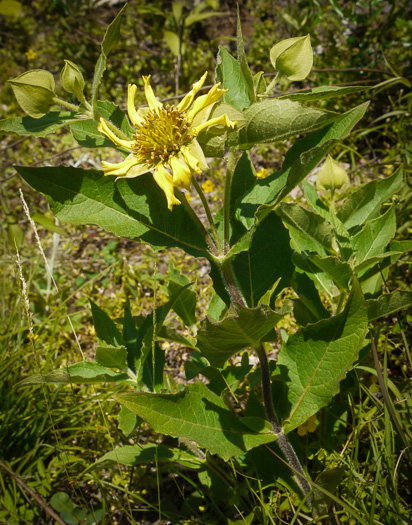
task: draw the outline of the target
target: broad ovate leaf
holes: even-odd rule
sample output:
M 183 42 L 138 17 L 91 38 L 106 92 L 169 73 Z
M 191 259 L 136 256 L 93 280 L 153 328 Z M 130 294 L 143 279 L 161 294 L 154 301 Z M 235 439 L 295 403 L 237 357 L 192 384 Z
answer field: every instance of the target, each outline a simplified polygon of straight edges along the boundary
M 225 461 L 232 457 L 237 457 L 254 447 L 264 443 L 274 441 L 276 437 L 269 422 L 260 417 L 238 417 L 227 408 L 222 398 L 208 389 L 201 381 L 187 386 L 184 391 L 174 394 L 132 393 L 128 394 L 121 394 L 114 396 L 115 400 L 147 421 L 150 426 L 157 432 L 179 438 L 186 438 L 197 443 L 201 447 L 207 449 L 213 454 L 217 454 Z
M 42 118 L 48 111 L 50 105 L 55 95 L 54 91 L 55 87 L 55 83 L 53 75 L 49 72 L 44 70 L 30 70 L 9 81 L 12 86 L 13 91 L 18 103 L 25 113 L 34 118 Z
M 274 45 L 270 52 L 270 59 L 274 68 L 292 81 L 299 81 L 305 79 L 309 74 L 313 65 L 313 52 L 310 40 L 310 35 L 302 37 L 297 37 L 284 40 Z

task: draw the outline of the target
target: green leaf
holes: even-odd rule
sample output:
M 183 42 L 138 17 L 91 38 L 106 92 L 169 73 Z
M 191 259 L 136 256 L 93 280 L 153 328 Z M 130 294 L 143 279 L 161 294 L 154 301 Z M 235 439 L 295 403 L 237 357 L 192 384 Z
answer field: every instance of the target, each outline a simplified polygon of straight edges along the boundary
M 95 224 L 118 236 L 133 239 L 140 239 L 156 247 L 180 247 L 193 256 L 207 256 L 207 246 L 201 231 L 190 215 L 185 210 L 183 206 L 175 206 L 172 213 L 168 210 L 165 195 L 155 182 L 151 174 L 146 174 L 134 179 L 114 181 L 99 171 L 68 167 L 31 168 L 18 166 L 16 170 L 32 187 L 48 197 L 52 211 L 63 222 L 82 224 Z
M 138 417 L 134 413 L 130 411 L 125 407 L 121 407 L 121 409 L 118 416 L 119 428 L 126 438 L 133 432 L 136 427 L 138 423 Z M 141 423 L 141 418 L 140 421 Z
M 34 118 L 41 118 L 49 111 L 49 107 L 55 96 L 55 83 L 53 75 L 49 72 L 45 70 L 36 69 L 25 72 L 13 79 L 9 80 L 18 103 L 25 113 Z
M 320 257 L 315 254 L 305 253 L 295 254 L 293 259 L 297 267 L 298 267 L 307 273 L 315 281 L 315 277 L 310 274 L 317 274 L 321 272 L 326 273 L 333 281 L 340 290 L 347 291 L 349 290 L 349 283 L 353 276 L 353 271 L 348 263 L 344 262 L 333 256 L 327 257 Z
M 245 109 L 244 116 L 247 120 L 247 124 L 235 134 L 235 132 L 229 133 L 227 145 L 232 146 L 238 145 L 242 149 L 249 149 L 254 145 L 260 143 L 268 143 L 278 141 L 285 140 L 293 136 L 320 128 L 340 118 L 339 114 L 329 112 L 301 105 L 300 103 L 287 100 L 271 99 L 267 99 L 262 101 L 254 103 Z
M 247 347 L 253 347 L 259 345 L 262 340 L 274 327 L 282 317 L 265 305 L 261 305 L 252 309 L 239 307 L 236 316 L 228 317 L 219 323 L 209 319 L 204 320 L 197 335 L 197 345 L 203 356 L 207 358 L 211 365 L 218 368 L 223 368 L 225 363 L 231 356 Z
M 52 111 L 40 118 L 35 118 L 28 116 L 20 117 L 16 117 L 0 120 L 0 134 L 4 134 L 15 133 L 21 136 L 28 136 L 43 137 L 55 132 L 58 129 L 66 125 L 74 123 L 78 121 L 75 117 L 75 113 L 67 112 Z
M 284 224 L 289 230 L 292 241 L 292 245 L 293 249 L 299 252 L 307 251 L 316 253 L 322 257 L 335 253 L 333 247 L 333 230 L 330 224 L 320 216 L 303 208 L 296 204 L 291 204 L 281 203 L 277 209 L 277 213 L 282 219 Z
M 378 217 L 380 209 L 383 203 L 390 198 L 401 189 L 403 181 L 403 171 L 401 166 L 393 175 L 385 179 L 377 180 L 372 181 L 363 186 L 345 200 L 339 209 L 337 215 L 340 220 L 345 226 L 350 233 L 354 233 L 367 221 Z
M 287 99 L 295 101 L 300 101 L 304 103 L 309 102 L 320 100 L 325 100 L 345 95 L 359 92 L 364 91 L 371 88 L 360 86 L 347 86 L 343 87 L 339 86 L 320 86 L 297 93 L 293 93 L 280 96 L 278 99 Z
M 216 81 L 221 83 L 221 88 L 228 90 L 222 97 L 223 101 L 233 106 L 241 111 L 250 106 L 253 100 L 254 96 L 251 98 L 247 81 L 244 76 L 241 66 L 237 60 L 227 51 L 223 47 L 219 47 L 219 51 L 217 56 L 216 77 Z
M 105 382 L 116 382 L 128 379 L 127 374 L 114 372 L 110 369 L 93 362 L 82 361 L 66 368 L 59 369 L 46 375 L 34 375 L 26 378 L 17 384 L 20 386 L 39 384 L 91 384 Z
M 105 367 L 118 369 L 123 370 L 127 367 L 127 351 L 125 346 L 97 346 L 96 351 L 96 362 Z
M 343 312 L 338 315 L 300 329 L 289 337 L 287 343 L 282 346 L 277 365 L 283 380 L 288 388 L 288 399 L 291 407 L 288 418 L 284 423 L 284 431 L 288 433 L 302 424 L 312 415 L 328 404 L 333 396 L 339 391 L 339 384 L 349 370 L 356 359 L 366 334 L 368 321 L 366 306 L 359 284 L 355 277 L 353 287 Z
M 108 346 L 115 347 L 124 345 L 123 339 L 115 324 L 106 313 L 91 300 L 90 301 L 92 312 L 94 326 L 98 339 L 103 342 Z
M 173 309 L 182 320 L 186 326 L 190 326 L 196 324 L 197 320 L 196 311 L 196 304 L 197 296 L 195 292 L 187 288 L 174 303 Z M 168 282 L 169 297 L 170 297 L 184 286 L 191 284 L 188 278 L 182 274 L 176 269 L 174 267 L 172 261 L 169 261 L 169 272 L 170 276 Z
M 289 285 L 294 269 L 292 262 L 292 250 L 290 246 L 290 240 L 289 233 L 278 216 L 273 212 L 258 224 L 248 251 L 240 253 L 234 257 L 232 265 L 243 295 L 247 303 L 251 307 L 257 306 L 260 299 L 274 284 L 281 277 L 277 293 Z
M 357 259 L 357 263 L 359 264 L 366 260 L 375 256 L 379 256 L 383 254 L 384 250 L 396 233 L 396 222 L 395 207 L 391 206 L 389 210 L 377 219 L 373 219 L 368 221 L 360 232 L 351 238 L 351 243 Z
M 323 305 L 319 296 L 319 294 L 313 283 L 306 274 L 296 273 L 293 278 L 291 283 L 294 290 L 298 295 L 298 299 L 293 299 L 294 309 L 294 316 L 298 324 L 302 326 L 305 326 L 310 323 L 314 323 L 322 319 L 327 319 L 330 315 Z
M 236 214 L 238 207 L 238 201 L 240 201 L 241 197 L 251 189 L 255 183 L 257 179 L 255 170 L 249 154 L 249 153 L 245 151 L 237 163 L 234 171 L 232 180 L 230 196 L 230 216 L 232 228 L 233 229 L 230 244 L 233 245 L 239 239 L 240 235 L 244 233 L 245 230 L 237 219 Z
M 270 51 L 270 59 L 274 68 L 292 81 L 300 81 L 305 79 L 309 74 L 312 68 L 313 62 L 313 52 L 310 40 L 310 34 L 303 37 L 290 38 L 279 42 L 272 47 Z
M 331 221 L 331 215 L 328 206 L 322 200 L 314 186 L 310 184 L 306 179 L 302 183 L 303 192 L 308 203 L 315 212 L 329 222 Z
M 120 36 L 121 17 L 127 5 L 127 2 L 119 12 L 111 23 L 106 30 L 103 40 L 101 45 L 102 53 L 107 57 L 111 50 L 114 48 L 118 41 Z
M 370 321 L 386 316 L 391 315 L 401 310 L 410 308 L 412 305 L 412 292 L 408 291 L 397 290 L 389 294 L 384 294 L 377 299 L 370 299 L 366 301 L 369 322 Z
M 228 131 L 224 132 L 223 133 L 219 126 L 212 126 L 201 132 L 198 137 L 198 141 L 206 157 L 216 157 L 223 158 L 228 134 Z M 230 104 L 224 103 L 218 103 L 214 105 L 209 117 L 211 119 L 226 114 L 231 121 L 236 121 L 236 130 L 247 124 L 243 113 Z
M 187 386 L 185 390 L 176 394 L 152 394 L 142 393 L 114 395 L 115 400 L 146 420 L 151 427 L 157 432 L 179 438 L 186 438 L 196 442 L 200 447 L 205 448 L 213 454 L 217 454 L 226 461 L 233 456 L 238 456 L 258 445 L 276 440 L 276 438 L 269 423 L 262 418 L 239 418 L 230 411 L 220 397 L 213 393 L 202 383 L 198 382 Z M 251 430 L 252 425 L 255 431 Z
M 239 10 L 239 4 L 237 10 L 237 57 L 238 63 L 240 67 L 244 81 L 248 91 L 248 97 L 251 102 L 255 102 L 255 95 L 253 79 L 250 70 L 246 57 L 243 40 Z
M 172 31 L 170 31 L 163 29 L 163 38 L 172 53 L 175 57 L 178 57 L 180 53 L 180 49 L 181 45 L 179 35 Z
M 130 467 L 156 462 L 163 463 L 176 463 L 185 467 L 198 469 L 203 464 L 202 460 L 190 453 L 180 449 L 169 447 L 165 445 L 150 444 L 128 445 L 117 448 L 107 453 L 95 462 L 90 468 L 106 467 L 116 465 L 124 465 Z
M 32 213 L 31 217 L 35 223 L 40 225 L 42 226 L 49 231 L 61 235 L 66 235 L 67 233 L 64 229 L 56 225 L 55 222 L 50 219 L 44 215 L 40 213 Z
M 98 122 L 90 118 L 85 120 L 76 121 L 70 125 L 73 136 L 80 145 L 88 148 L 103 147 L 107 147 L 114 148 L 122 152 L 123 148 L 115 146 L 113 142 L 97 130 Z M 114 103 L 106 101 L 98 101 L 96 108 L 98 113 L 105 119 L 110 121 L 129 138 L 136 132 L 130 124 L 125 113 L 117 106 Z
M 307 176 L 330 150 L 341 140 L 348 136 L 354 126 L 363 116 L 369 104 L 365 103 L 339 116 L 335 122 L 316 132 L 296 142 L 287 153 L 281 170 L 262 180 L 257 180 L 253 188 L 242 199 L 238 206 L 240 218 L 247 228 L 254 222 L 256 210 L 260 209 L 257 215 L 260 220 L 267 214 Z

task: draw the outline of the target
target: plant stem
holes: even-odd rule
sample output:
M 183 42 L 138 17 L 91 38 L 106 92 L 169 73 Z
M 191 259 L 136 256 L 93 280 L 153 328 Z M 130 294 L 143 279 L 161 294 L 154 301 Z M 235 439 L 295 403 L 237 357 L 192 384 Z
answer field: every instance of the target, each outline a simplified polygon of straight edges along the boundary
M 265 408 L 268 419 L 272 426 L 273 430 L 277 437 L 277 442 L 288 463 L 294 470 L 297 475 L 297 479 L 304 495 L 309 497 L 307 499 L 309 506 L 311 506 L 311 499 L 309 495 L 311 488 L 309 484 L 300 462 L 293 447 L 284 433 L 277 417 L 274 407 L 272 397 L 271 388 L 270 371 L 266 353 L 262 343 L 255 349 L 259 359 L 261 370 L 263 395 Z
M 225 254 L 229 251 L 230 247 L 229 241 L 230 239 L 230 196 L 231 186 L 234 170 L 236 158 L 237 148 L 231 148 L 229 153 L 228 164 L 225 182 L 224 195 L 224 204 L 223 202 L 224 210 L 224 245 L 223 249 Z
M 275 86 L 278 79 L 280 75 L 280 74 L 278 71 L 275 76 L 270 83 L 266 89 L 264 96 L 268 96 L 270 93 L 270 92 L 274 87 Z
M 258 356 L 261 370 L 263 396 L 266 414 L 276 436 L 278 444 L 288 463 L 294 471 L 297 476 L 297 480 L 307 501 L 311 508 L 311 499 L 308 495 L 311 491 L 311 487 L 309 483 L 296 453 L 279 423 L 274 407 L 272 398 L 270 372 L 266 352 L 262 343 L 254 348 Z M 247 307 L 247 304 L 242 295 L 237 284 L 233 269 L 229 261 L 221 265 L 222 276 L 225 282 L 231 298 L 232 304 L 235 310 L 237 305 Z
M 212 238 L 209 233 L 206 229 L 204 225 L 191 207 L 183 193 L 176 188 L 175 189 L 175 194 L 178 199 L 186 210 L 191 216 L 201 230 L 204 238 L 209 248 L 211 254 L 215 257 L 219 257 L 219 253 L 215 244 Z
M 217 247 L 220 253 L 222 254 L 222 249 L 216 229 L 212 215 L 206 198 L 202 190 L 194 176 L 192 182 L 200 198 L 204 208 L 210 225 L 212 230 Z
M 80 107 L 70 103 L 64 100 L 57 97 L 53 97 L 53 101 L 57 104 L 58 104 L 77 113 L 82 112 Z

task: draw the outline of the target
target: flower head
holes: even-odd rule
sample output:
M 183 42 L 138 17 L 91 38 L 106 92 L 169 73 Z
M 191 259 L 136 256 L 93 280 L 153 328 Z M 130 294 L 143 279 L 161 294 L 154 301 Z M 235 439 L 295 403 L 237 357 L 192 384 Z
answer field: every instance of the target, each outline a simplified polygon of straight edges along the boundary
M 300 436 L 304 436 L 309 432 L 313 432 L 316 430 L 317 426 L 317 418 L 316 414 L 311 416 L 308 420 L 301 425 L 299 426 L 297 431 Z
M 130 151 L 129 155 L 123 162 L 114 164 L 102 161 L 102 169 L 106 175 L 115 175 L 119 177 L 135 177 L 151 171 L 156 182 L 165 193 L 169 210 L 181 202 L 174 195 L 174 187 L 189 189 L 193 173 L 199 174 L 202 170 L 207 169 L 207 164 L 202 150 L 196 138 L 203 129 L 217 125 L 233 128 L 236 123 L 229 120 L 226 114 L 208 120 L 213 105 L 225 92 L 218 84 L 213 86 L 207 94 L 200 96 L 195 100 L 196 95 L 204 84 L 207 74 L 206 72 L 200 80 L 193 85 L 192 89 L 177 106 L 164 105 L 156 99 L 150 84 L 150 76 L 143 77 L 145 96 L 149 107 L 136 109 L 134 101 L 137 89 L 136 85 L 129 85 L 127 108 L 129 118 L 136 130 L 130 141 L 120 138 L 113 125 L 101 117 L 98 129 L 108 137 L 113 143 Z

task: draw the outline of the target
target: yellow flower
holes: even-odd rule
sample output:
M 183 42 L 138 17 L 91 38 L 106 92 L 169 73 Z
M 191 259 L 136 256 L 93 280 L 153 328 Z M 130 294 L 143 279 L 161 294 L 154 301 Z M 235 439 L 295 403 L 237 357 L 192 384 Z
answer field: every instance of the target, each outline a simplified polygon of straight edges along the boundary
M 268 169 L 264 168 L 261 168 L 257 173 L 256 171 L 256 176 L 259 178 L 265 178 L 268 172 Z
M 317 422 L 316 424 L 317 417 L 316 415 L 312 415 L 306 422 L 299 426 L 297 431 L 300 436 L 305 436 L 307 432 L 313 432 L 315 431 L 317 427 Z
M 212 181 L 208 180 L 202 184 L 202 188 L 205 193 L 209 193 L 213 191 L 215 186 L 215 185 Z
M 30 48 L 25 54 L 28 60 L 32 60 L 35 59 L 38 53 L 32 49 Z
M 145 96 L 149 107 L 136 109 L 134 101 L 137 89 L 136 85 L 129 85 L 127 108 L 129 118 L 136 131 L 130 141 L 119 137 L 114 126 L 101 117 L 98 130 L 106 135 L 113 143 L 130 151 L 130 155 L 121 163 L 114 163 L 101 162 L 104 174 L 130 178 L 151 172 L 156 182 L 165 193 L 169 210 L 181 203 L 174 195 L 174 187 L 189 190 L 193 173 L 199 174 L 208 167 L 202 150 L 196 138 L 201 131 L 209 127 L 218 125 L 233 128 L 236 123 L 229 120 L 226 114 L 208 120 L 213 105 L 225 92 L 218 84 L 214 85 L 207 94 L 200 96 L 195 100 L 195 96 L 204 84 L 207 74 L 206 72 L 199 81 L 193 84 L 192 90 L 185 96 L 177 106 L 164 105 L 156 99 L 150 84 L 150 76 L 143 77 Z

